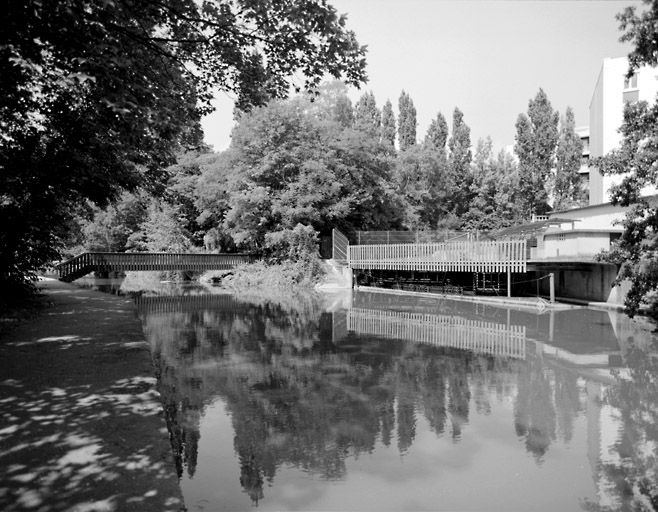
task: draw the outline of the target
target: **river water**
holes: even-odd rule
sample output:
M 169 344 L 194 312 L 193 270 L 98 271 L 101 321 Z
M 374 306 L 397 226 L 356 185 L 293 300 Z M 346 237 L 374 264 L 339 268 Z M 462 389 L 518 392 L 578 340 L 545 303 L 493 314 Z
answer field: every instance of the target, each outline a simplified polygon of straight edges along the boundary
M 135 300 L 158 368 L 160 387 L 186 505 L 189 511 L 290 510 L 317 511 L 443 510 L 562 511 L 652 510 L 658 501 L 658 391 L 658 352 L 646 324 L 619 313 L 582 308 L 564 309 L 513 308 L 427 297 L 359 291 L 317 296 L 232 296 L 197 288 L 179 288 L 163 296 L 143 295 Z

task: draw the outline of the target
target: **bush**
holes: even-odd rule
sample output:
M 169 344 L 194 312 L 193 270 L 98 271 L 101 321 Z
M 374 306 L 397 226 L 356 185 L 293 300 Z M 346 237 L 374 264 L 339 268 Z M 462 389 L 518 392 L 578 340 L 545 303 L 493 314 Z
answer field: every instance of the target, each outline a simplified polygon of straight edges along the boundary
M 318 238 L 317 233 L 311 226 L 307 226 L 300 223 L 293 229 L 288 229 L 271 233 L 265 234 L 265 255 L 269 262 L 274 263 L 282 263 L 288 261 L 297 262 L 302 261 L 309 262 L 318 257 Z
M 280 263 L 268 263 L 264 261 L 242 265 L 235 268 L 232 274 L 225 276 L 222 281 L 223 287 L 236 291 L 248 291 L 254 289 L 270 289 L 311 288 L 318 283 L 322 275 L 322 271 L 318 257 L 295 261 L 287 261 Z

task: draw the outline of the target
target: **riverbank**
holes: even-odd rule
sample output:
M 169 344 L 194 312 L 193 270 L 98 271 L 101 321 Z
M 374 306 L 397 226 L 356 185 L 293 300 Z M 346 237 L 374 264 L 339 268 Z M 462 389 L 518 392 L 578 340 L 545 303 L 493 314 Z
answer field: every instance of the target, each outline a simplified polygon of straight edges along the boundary
M 0 510 L 11 512 L 34 510 L 89 512 L 94 511 L 177 512 L 185 510 L 159 396 L 156 390 L 155 368 L 134 305 L 130 299 L 81 288 L 51 279 L 43 279 L 38 282 L 44 307 L 36 316 L 6 332 L 0 338 Z

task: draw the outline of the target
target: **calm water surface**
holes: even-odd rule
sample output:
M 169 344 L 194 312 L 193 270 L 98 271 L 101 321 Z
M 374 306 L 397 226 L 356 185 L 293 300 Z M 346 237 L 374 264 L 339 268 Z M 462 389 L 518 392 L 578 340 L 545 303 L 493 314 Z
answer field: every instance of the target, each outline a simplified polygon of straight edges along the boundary
M 160 385 L 186 505 L 190 511 L 286 510 L 510 510 L 557 511 L 652 510 L 651 497 L 657 503 L 657 468 L 658 364 L 651 336 L 622 314 L 585 309 L 549 310 L 503 308 L 489 305 L 359 291 L 321 297 L 238 297 L 185 289 L 172 296 L 140 297 L 136 301 L 159 368 Z

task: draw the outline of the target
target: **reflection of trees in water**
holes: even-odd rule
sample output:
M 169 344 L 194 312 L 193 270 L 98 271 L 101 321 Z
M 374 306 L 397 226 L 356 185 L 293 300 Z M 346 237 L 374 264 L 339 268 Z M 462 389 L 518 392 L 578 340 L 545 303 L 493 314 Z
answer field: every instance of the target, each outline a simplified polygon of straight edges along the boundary
M 302 312 L 266 301 L 256 304 L 236 303 L 234 308 L 144 315 L 145 330 L 159 360 L 161 389 L 181 475 L 185 468 L 190 476 L 194 475 L 199 437 L 199 419 L 205 405 L 222 396 L 234 425 L 234 446 L 240 462 L 240 483 L 255 504 L 263 497 L 265 483 L 272 481 L 279 466 L 289 465 L 326 479 L 342 479 L 346 472 L 346 460 L 374 450 L 378 442 L 389 447 L 394 440 L 402 455 L 412 447 L 420 414 L 437 436 L 449 435 L 456 441 L 464 437 L 473 405 L 478 413 L 489 414 L 492 400 L 503 400 L 515 395 L 515 424 L 518 435 L 525 439 L 527 450 L 540 461 L 554 439 L 571 437 L 574 420 L 583 407 L 577 380 L 566 372 L 545 368 L 539 358 L 523 361 L 480 355 L 452 348 L 400 342 L 374 337 L 358 337 L 351 333 L 334 343 L 327 327 L 332 323 L 320 309 L 305 305 Z
M 619 419 L 619 436 L 607 455 L 599 464 L 598 470 L 608 487 L 609 499 L 616 504 L 614 510 L 627 510 L 631 511 L 658 510 L 658 359 L 655 352 L 658 346 L 655 340 L 649 351 L 638 348 L 629 338 L 629 348 L 624 359 L 630 371 L 630 379 L 620 378 L 618 386 L 607 388 L 603 398 L 603 403 L 612 406 L 617 412 Z M 611 509 L 589 502 L 584 505 L 585 510 L 598 511 Z

